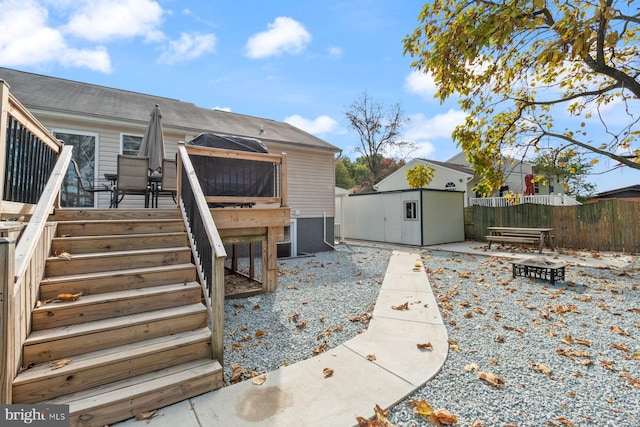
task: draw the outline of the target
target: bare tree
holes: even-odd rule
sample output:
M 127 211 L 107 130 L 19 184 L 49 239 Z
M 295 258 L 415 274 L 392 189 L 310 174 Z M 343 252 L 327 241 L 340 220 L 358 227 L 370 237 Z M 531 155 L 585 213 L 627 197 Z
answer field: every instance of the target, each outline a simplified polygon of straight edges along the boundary
M 389 110 L 385 111 L 383 103 L 370 97 L 366 91 L 359 94 L 357 99 L 345 109 L 345 115 L 351 126 L 359 133 L 360 144 L 355 150 L 364 157 L 373 177 L 373 181 L 378 181 L 383 171 L 381 160 L 387 154 L 394 149 L 403 148 L 413 148 L 413 142 L 400 140 L 400 130 L 405 124 L 409 123 L 409 119 L 404 117 L 404 111 L 399 103 L 393 105 Z

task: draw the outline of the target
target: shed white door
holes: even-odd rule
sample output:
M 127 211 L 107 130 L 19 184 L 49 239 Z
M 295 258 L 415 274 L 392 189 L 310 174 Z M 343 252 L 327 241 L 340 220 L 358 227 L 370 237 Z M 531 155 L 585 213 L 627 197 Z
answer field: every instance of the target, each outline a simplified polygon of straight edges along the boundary
M 383 195 L 384 227 L 384 242 L 402 243 L 402 227 L 403 223 L 402 218 L 402 193 L 397 194 L 387 194 Z

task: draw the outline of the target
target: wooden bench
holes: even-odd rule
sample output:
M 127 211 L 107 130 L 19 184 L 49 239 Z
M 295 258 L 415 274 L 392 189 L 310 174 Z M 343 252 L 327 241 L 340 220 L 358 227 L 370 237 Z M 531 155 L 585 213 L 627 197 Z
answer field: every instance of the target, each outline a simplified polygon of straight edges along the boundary
M 492 242 L 521 243 L 530 244 L 539 244 L 539 253 L 542 253 L 542 250 L 546 243 L 553 249 L 551 241 L 551 233 L 553 232 L 553 228 L 528 228 L 506 227 L 488 227 L 489 235 L 485 236 L 485 238 L 488 242 L 488 247 L 490 250 Z

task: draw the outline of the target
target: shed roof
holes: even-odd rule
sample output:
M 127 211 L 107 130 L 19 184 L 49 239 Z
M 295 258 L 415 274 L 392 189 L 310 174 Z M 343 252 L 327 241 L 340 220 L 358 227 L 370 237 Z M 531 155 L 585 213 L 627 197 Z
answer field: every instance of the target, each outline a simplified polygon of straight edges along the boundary
M 147 123 L 149 118 L 149 111 L 158 103 L 162 112 L 164 127 L 189 131 L 198 134 L 206 132 L 213 132 L 254 138 L 286 144 L 306 146 L 338 152 L 338 148 L 327 142 L 287 123 L 258 117 L 199 107 L 194 104 L 174 99 L 52 77 L 0 67 L 0 79 L 6 81 L 10 87 L 10 92 L 28 109 L 52 112 L 77 117 L 81 116 L 108 120 Z

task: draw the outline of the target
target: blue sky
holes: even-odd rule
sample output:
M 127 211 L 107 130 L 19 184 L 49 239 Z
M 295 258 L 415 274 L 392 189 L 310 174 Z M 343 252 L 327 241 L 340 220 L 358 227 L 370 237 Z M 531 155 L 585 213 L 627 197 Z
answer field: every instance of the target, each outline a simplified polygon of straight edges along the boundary
M 364 91 L 388 107 L 399 102 L 412 122 L 404 128 L 404 138 L 415 142 L 418 148 L 407 157 L 420 157 L 443 161 L 460 151 L 450 139 L 451 130 L 465 118 L 454 99 L 442 105 L 433 98 L 434 86 L 428 76 L 411 71 L 411 58 L 403 55 L 402 39 L 414 29 L 424 1 L 408 0 L 307 0 L 303 1 L 269 0 L 211 0 L 205 1 L 147 0 L 0 0 L 0 66 L 192 102 L 203 108 L 220 108 L 243 114 L 289 122 L 335 145 L 354 159 L 353 147 L 358 144 L 357 134 L 349 128 L 344 116 L 345 109 Z M 640 183 L 640 171 L 617 172 L 590 177 L 600 191 Z M 597 168 L 606 169 L 610 164 L 602 161 Z

